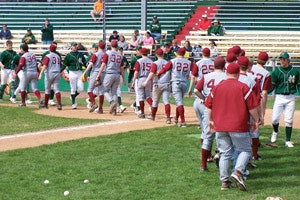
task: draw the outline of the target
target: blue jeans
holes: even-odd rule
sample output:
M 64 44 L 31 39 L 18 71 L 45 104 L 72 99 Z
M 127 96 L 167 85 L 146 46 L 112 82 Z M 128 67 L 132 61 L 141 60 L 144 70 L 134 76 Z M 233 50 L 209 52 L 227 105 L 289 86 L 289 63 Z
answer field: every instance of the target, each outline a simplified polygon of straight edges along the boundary
M 151 33 L 151 36 L 154 37 L 155 40 L 159 40 L 161 37 L 161 33 Z
M 251 151 L 250 134 L 247 132 L 235 133 L 237 132 L 217 132 L 217 141 L 218 145 L 217 145 L 220 152 L 220 159 L 219 166 L 220 174 L 220 178 L 222 182 L 229 180 L 230 163 L 233 156 L 234 151 L 237 151 L 238 155 L 236 161 L 235 170 L 237 170 L 241 172 L 241 174 L 244 170 L 251 156 Z
M 51 40 L 44 40 L 43 39 L 42 44 L 52 44 L 53 41 Z

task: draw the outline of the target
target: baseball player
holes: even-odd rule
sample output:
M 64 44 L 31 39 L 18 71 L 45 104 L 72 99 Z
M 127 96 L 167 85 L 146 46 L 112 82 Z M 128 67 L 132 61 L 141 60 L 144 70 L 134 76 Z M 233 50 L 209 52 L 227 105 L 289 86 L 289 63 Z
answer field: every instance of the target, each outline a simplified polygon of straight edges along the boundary
M 279 57 L 280 63 L 281 65 L 274 70 L 271 74 L 272 85 L 275 91 L 275 99 L 272 114 L 272 118 L 273 132 L 271 136 L 271 142 L 274 143 L 276 142 L 279 131 L 279 123 L 281 114 L 285 109 L 285 115 L 284 115 L 286 138 L 285 146 L 291 148 L 289 147 L 294 147 L 293 143 L 291 140 L 293 121 L 294 114 L 295 108 L 295 93 L 299 90 L 300 84 L 299 75 L 299 71 L 290 64 L 290 55 L 286 52 L 282 52 Z
M 142 86 L 142 84 L 147 78 L 150 72 L 150 69 L 153 62 L 150 58 L 147 57 L 148 51 L 146 48 L 142 48 L 140 51 L 141 55 L 142 53 L 142 58 L 138 59 L 134 66 L 135 73 L 134 74 L 132 87 L 137 88 L 138 90 L 138 98 L 141 111 L 141 113 L 137 116 L 140 118 L 145 118 L 144 107 L 145 107 L 144 102 L 145 99 L 149 105 L 152 106 L 152 102 L 153 102 L 150 94 L 151 88 L 151 84 L 149 81 L 146 86 Z M 135 83 L 136 79 L 137 81 L 137 85 L 135 85 Z
M 1 76 L 0 95 L 0 101 L 2 101 L 4 92 L 6 87 L 7 80 L 9 79 L 10 89 L 10 98 L 13 103 L 13 96 L 15 88 L 15 78 L 13 74 L 14 74 L 14 67 L 12 64 L 13 58 L 15 57 L 16 53 L 13 49 L 12 51 L 13 45 L 12 41 L 7 40 L 6 43 L 7 49 L 1 53 L 0 58 Z
M 71 52 L 66 55 L 64 59 L 62 71 L 68 66 L 70 83 L 71 92 L 72 108 L 73 109 L 77 109 L 76 97 L 84 90 L 84 85 L 80 78 L 82 74 L 82 67 L 86 65 L 86 60 L 83 54 L 82 53 L 77 51 L 77 43 L 75 42 L 71 42 Z
M 43 101 L 42 101 L 40 92 L 37 87 L 38 76 L 39 70 L 37 66 L 37 62 L 36 57 L 33 53 L 29 52 L 28 51 L 28 45 L 24 43 L 21 47 L 21 53 L 23 54 L 20 59 L 19 62 L 18 66 L 16 70 L 16 74 L 18 74 L 22 69 L 23 73 L 23 77 L 20 79 L 21 97 L 21 104 L 18 106 L 22 107 L 26 106 L 25 99 L 26 93 L 26 89 L 29 82 L 31 86 L 31 87 L 35 94 L 39 102 L 39 108 L 45 107 L 44 106 Z
M 90 106 L 89 112 L 93 112 L 94 110 L 98 108 L 98 106 L 95 101 L 94 92 L 93 93 L 94 90 L 99 91 L 99 88 L 96 88 L 96 78 L 97 78 L 102 62 L 101 61 L 105 53 L 104 51 L 106 44 L 103 42 L 99 42 L 97 49 L 97 52 L 93 53 L 89 61 L 88 67 L 85 69 L 84 74 L 88 72 L 91 69 L 87 92 L 91 103 L 91 108 Z M 100 106 L 98 110 L 98 113 L 103 113 L 103 103 L 104 97 L 102 93 L 100 96 L 99 94 L 99 100 Z M 100 81 L 103 81 L 103 79 L 105 75 L 105 71 L 103 71 L 102 75 L 101 73 Z M 103 87 L 101 86 L 97 86 L 98 87 Z M 101 90 L 102 92 L 104 91 L 102 90 Z M 102 102 L 101 100 L 102 97 Z
M 201 127 L 202 132 L 201 136 L 202 144 L 201 156 L 202 155 L 201 171 L 207 171 L 207 161 L 211 156 L 212 145 L 215 137 L 214 133 L 210 132 L 209 127 L 208 119 L 207 110 L 203 103 L 210 93 L 213 87 L 219 84 L 221 81 L 226 79 L 226 75 L 224 71 L 225 61 L 223 57 L 220 56 L 215 58 L 214 63 L 214 71 L 210 73 L 206 74 L 198 81 L 194 91 L 196 97 L 193 106 L 197 117 Z
M 57 105 L 56 104 L 54 100 L 53 101 L 55 93 L 53 89 L 53 86 L 51 86 L 50 94 L 49 99 L 49 104 L 53 106 Z M 46 57 L 45 56 L 49 54 L 51 52 L 48 50 L 42 54 L 41 61 L 44 61 L 42 60 Z M 62 60 L 61 58 L 61 54 L 57 51 L 53 52 L 56 53 L 60 58 L 60 60 Z M 42 66 L 42 62 L 39 62 L 39 66 L 38 64 L 39 69 L 41 69 L 43 65 Z M 54 41 L 51 43 L 57 46 L 57 42 Z
M 120 82 L 118 86 L 117 92 L 118 100 L 119 108 L 118 112 L 124 113 L 123 112 L 127 109 L 126 107 L 122 105 L 121 90 L 123 79 L 121 75 L 120 76 Z M 122 55 L 123 55 L 124 68 L 124 73 L 125 71 L 129 66 L 129 63 L 127 59 L 123 54 L 123 48 L 124 47 L 118 46 L 118 52 Z
M 126 82 L 124 78 L 124 65 L 123 56 L 119 53 L 117 52 L 118 42 L 117 40 L 112 40 L 111 43 L 111 51 L 107 52 L 103 55 L 102 62 L 99 72 L 97 76 L 96 80 L 100 81 L 101 74 L 103 70 L 106 70 L 106 74 L 102 83 L 104 88 L 104 95 L 107 100 L 110 104 L 110 113 L 114 115 L 116 115 L 117 103 L 117 90 L 120 80 L 120 73 L 122 76 L 124 81 L 124 85 L 126 85 Z M 109 93 L 109 92 L 111 91 L 111 97 Z
M 175 100 L 176 106 L 176 115 L 174 119 L 175 124 L 176 124 L 180 127 L 186 127 L 184 112 L 183 98 L 185 93 L 187 89 L 188 80 L 190 73 L 190 71 L 194 69 L 193 68 L 197 67 L 196 64 L 184 58 L 185 53 L 185 49 L 183 48 L 179 48 L 177 52 L 177 57 L 173 59 L 170 60 L 162 69 L 157 72 L 157 74 L 159 77 L 163 74 L 170 70 L 171 70 L 171 77 L 172 93 Z M 180 123 L 178 123 L 178 119 L 180 115 Z
M 168 62 L 163 58 L 164 54 L 162 49 L 157 49 L 156 52 L 157 61 L 153 62 L 150 69 L 150 72 L 147 78 L 142 84 L 143 87 L 146 87 L 151 80 L 153 79 L 153 85 L 152 94 L 153 100 L 151 114 L 148 118 L 152 120 L 155 120 L 156 115 L 160 98 L 162 96 L 165 107 L 166 122 L 167 124 L 171 124 L 171 119 L 170 114 L 171 110 L 170 101 L 171 88 L 170 84 L 171 76 L 171 71 L 169 71 L 164 74 L 158 79 L 156 75 L 157 71 L 162 70 L 163 66 Z
M 269 71 L 267 71 L 264 67 L 269 58 L 267 53 L 265 52 L 260 52 L 258 55 L 257 60 L 257 64 L 252 66 L 250 70 L 250 74 L 251 72 L 256 78 L 260 85 L 260 91 L 261 102 L 260 109 L 261 117 L 262 121 L 264 121 L 265 111 L 266 111 L 266 107 L 268 96 L 268 91 L 272 89 L 271 77 Z M 255 160 L 262 160 L 262 158 L 258 153 L 258 147 L 260 146 L 259 135 L 259 131 L 255 132 L 251 132 L 252 141 L 252 151 L 253 157 L 251 157 Z
M 44 77 L 45 86 L 45 96 L 44 100 L 45 108 L 49 109 L 48 108 L 48 103 L 50 95 L 51 85 L 53 85 L 53 87 L 57 101 L 57 108 L 58 110 L 62 110 L 61 98 L 61 94 L 59 89 L 59 85 L 61 77 L 60 70 L 61 72 L 61 57 L 56 53 L 56 47 L 58 47 L 54 44 L 51 44 L 49 48 L 50 52 L 50 53 L 45 56 L 43 60 L 43 66 L 38 78 L 40 81 L 42 77 L 42 73 L 46 72 L 45 73 L 45 79 Z

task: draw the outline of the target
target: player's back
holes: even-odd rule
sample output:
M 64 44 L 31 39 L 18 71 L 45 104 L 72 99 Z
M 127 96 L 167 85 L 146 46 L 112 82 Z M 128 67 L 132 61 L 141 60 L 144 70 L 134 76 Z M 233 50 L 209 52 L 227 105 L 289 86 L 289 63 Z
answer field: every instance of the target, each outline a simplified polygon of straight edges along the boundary
M 204 58 L 200 60 L 196 63 L 196 64 L 198 68 L 198 75 L 197 80 L 199 80 L 206 74 L 210 73 L 214 71 L 214 62 L 209 58 Z
M 213 88 L 221 82 L 221 81 L 226 80 L 227 77 L 225 72 L 211 72 L 211 73 L 204 75 L 204 82 L 202 94 L 206 97 L 207 97 Z
M 188 78 L 190 73 L 191 65 L 191 61 L 184 59 L 186 58 L 180 58 L 178 57 L 173 59 L 169 62 L 172 62 L 172 66 L 171 79 L 172 82 L 177 81 L 184 82 L 188 82 Z
M 25 53 L 21 56 L 25 58 L 25 65 L 23 69 L 24 71 L 29 72 L 37 72 L 37 64 L 36 57 L 33 53 L 29 52 L 27 52 Z
M 46 57 L 48 57 L 49 58 L 48 67 L 46 70 L 46 72 L 52 73 L 56 73 L 60 72 L 61 66 L 61 60 L 59 56 L 60 55 L 56 55 L 58 54 L 52 52 L 52 53 L 46 55 Z
M 260 89 L 263 90 L 263 87 L 268 77 L 269 79 L 270 77 L 270 72 L 268 71 L 264 68 L 257 65 L 253 65 L 253 67 L 251 69 L 250 73 L 252 73 L 256 78 L 259 82 L 260 86 Z
M 120 70 L 122 61 L 123 60 L 123 56 L 116 51 L 112 50 L 108 52 L 107 53 L 108 57 L 108 61 L 106 67 L 106 73 L 109 74 L 120 74 Z
M 158 83 L 161 84 L 165 83 L 169 83 L 171 78 L 171 71 L 167 71 L 167 72 L 161 75 L 159 79 L 155 76 L 154 79 L 154 83 Z M 157 67 L 157 71 L 161 70 L 168 61 L 167 61 L 164 59 L 160 59 L 154 62 L 155 63 Z
M 98 52 L 94 53 L 97 58 L 96 62 L 94 63 L 92 68 L 91 71 L 92 72 L 99 72 L 101 65 L 102 62 L 101 61 L 104 54 L 104 52 Z
M 137 60 L 137 63 L 138 61 L 140 67 L 139 72 L 139 77 L 146 77 L 148 76 L 150 72 L 151 66 L 153 62 L 150 58 L 146 57 L 143 57 Z
M 256 82 L 255 83 L 254 77 L 250 77 L 248 74 L 240 73 L 239 79 L 238 80 L 243 83 L 247 85 L 249 88 L 253 88 Z

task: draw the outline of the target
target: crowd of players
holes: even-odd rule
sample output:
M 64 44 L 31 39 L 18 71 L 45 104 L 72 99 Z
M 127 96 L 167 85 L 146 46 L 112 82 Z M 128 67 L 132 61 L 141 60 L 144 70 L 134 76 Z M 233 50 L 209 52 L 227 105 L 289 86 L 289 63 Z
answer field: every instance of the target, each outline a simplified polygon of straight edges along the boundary
M 63 62 L 60 54 L 56 51 L 57 43 L 52 43 L 47 51 L 43 54 L 41 62 L 38 62 L 35 55 L 29 51 L 27 44 L 22 44 L 18 54 L 12 49 L 12 41 L 6 41 L 7 50 L 3 51 L 0 56 L 1 78 L 0 101 L 2 101 L 8 78 L 10 85 L 10 99 L 12 103 L 16 103 L 16 97 L 20 92 L 21 96 L 20 108 L 26 106 L 26 96 L 28 83 L 39 101 L 39 108 L 48 108 L 49 101 L 55 95 L 57 102 L 57 109 L 62 110 L 61 96 L 59 86 L 62 71 L 66 73 L 70 84 L 71 92 L 72 110 L 77 108 L 76 98 L 84 89 L 84 82 L 88 80 L 87 99 L 89 112 L 103 113 L 104 98 L 109 102 L 109 113 L 116 115 L 118 102 L 120 106 L 120 112 L 124 112 L 126 108 L 122 105 L 120 88 L 122 83 L 134 89 L 136 94 L 136 100 L 133 105 L 137 111 L 138 117 L 155 120 L 159 102 L 161 97 L 165 108 L 166 123 L 171 124 L 171 115 L 170 96 L 175 97 L 176 111 L 172 121 L 180 127 L 186 127 L 183 102 L 185 93 L 191 96 L 195 85 L 194 92 L 195 96 L 194 109 L 201 128 L 202 158 L 201 171 L 208 171 L 207 162 L 211 159 L 212 144 L 216 135 L 217 146 L 220 157 L 219 165 L 222 184 L 221 189 L 226 190 L 232 187 L 230 179 L 236 182 L 240 190 L 246 190 L 243 174 L 250 159 L 259 160 L 263 158 L 257 153 L 260 145 L 258 127 L 264 124 L 264 119 L 268 94 L 274 88 L 276 95 L 272 119 L 274 130 L 271 137 L 272 144 L 276 143 L 280 116 L 284 108 L 288 111 L 285 115 L 286 131 L 286 147 L 293 147 L 291 140 L 293 117 L 295 106 L 295 94 L 299 85 L 299 72 L 290 65 L 290 58 L 287 52 L 281 53 L 279 57 L 281 65 L 271 75 L 264 67 L 269 58 L 267 52 L 259 52 L 255 66 L 245 55 L 245 52 L 238 46 L 234 46 L 228 50 L 226 58 L 219 56 L 213 60 L 210 55 L 210 48 L 204 48 L 201 53 L 203 57 L 196 63 L 185 57 L 186 49 L 182 47 L 177 48 L 174 59 L 170 57 L 164 46 L 156 50 L 154 58 L 150 58 L 147 49 L 140 46 L 136 47 L 136 54 L 129 64 L 123 54 L 123 49 L 119 47 L 117 40 L 111 40 L 110 45 L 111 50 L 106 50 L 105 41 L 93 45 L 93 51 L 88 59 L 77 50 L 77 42 L 71 42 L 71 52 L 66 55 Z M 45 95 L 43 99 L 37 87 L 37 82 L 42 79 L 44 73 Z M 145 116 L 145 101 L 149 104 L 152 112 L 149 116 Z M 234 156 L 235 162 L 233 173 L 229 174 L 230 161 Z M 127 83 L 124 74 L 124 68 L 129 72 Z M 96 97 L 100 99 L 96 104 Z

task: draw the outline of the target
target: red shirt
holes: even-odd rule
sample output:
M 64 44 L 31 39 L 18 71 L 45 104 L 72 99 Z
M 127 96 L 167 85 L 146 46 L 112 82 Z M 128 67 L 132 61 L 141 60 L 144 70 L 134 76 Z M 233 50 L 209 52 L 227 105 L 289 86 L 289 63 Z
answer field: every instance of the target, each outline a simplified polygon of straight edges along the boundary
M 199 23 L 198 27 L 199 25 L 199 29 L 203 30 L 207 30 L 212 24 L 213 23 L 209 20 L 204 20 L 202 19 Z
M 216 86 L 215 86 L 205 102 L 205 106 L 212 110 L 212 118 L 214 122 L 215 126 L 215 130 L 218 132 L 248 132 L 250 127 L 249 123 L 250 117 L 249 110 L 251 110 L 258 106 L 259 104 L 258 100 L 255 95 L 246 84 L 240 82 L 236 79 L 231 78 L 221 82 Z

